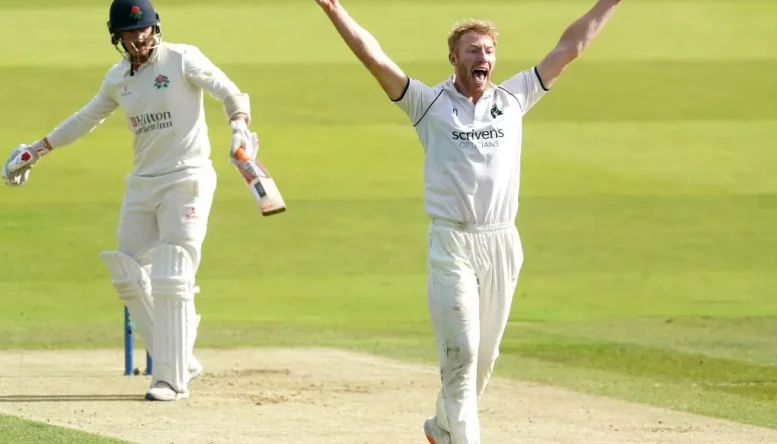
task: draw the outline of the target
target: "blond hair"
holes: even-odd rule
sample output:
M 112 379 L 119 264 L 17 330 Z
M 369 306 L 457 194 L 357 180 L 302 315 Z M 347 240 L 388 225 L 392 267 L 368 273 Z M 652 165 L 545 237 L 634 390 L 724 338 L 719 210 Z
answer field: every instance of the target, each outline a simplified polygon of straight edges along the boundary
M 491 22 L 482 20 L 469 19 L 459 24 L 456 24 L 448 36 L 448 47 L 450 52 L 454 52 L 462 36 L 469 32 L 473 32 L 488 36 L 492 39 L 495 45 L 496 45 L 498 33 L 496 26 Z

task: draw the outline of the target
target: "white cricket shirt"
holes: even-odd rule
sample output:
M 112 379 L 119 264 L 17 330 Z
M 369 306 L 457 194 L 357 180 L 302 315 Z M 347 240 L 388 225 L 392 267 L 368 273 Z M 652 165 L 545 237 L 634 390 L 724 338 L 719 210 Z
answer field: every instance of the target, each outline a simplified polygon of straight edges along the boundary
M 222 102 L 226 97 L 241 93 L 236 85 L 197 48 L 190 45 L 163 42 L 155 50 L 152 58 L 130 75 L 131 64 L 124 59 L 109 69 L 99 90 L 92 100 L 66 120 L 47 137 L 54 148 L 69 144 L 91 131 L 119 107 L 124 111 L 127 127 L 133 137 L 132 145 L 134 154 L 132 174 L 143 176 L 157 176 L 193 167 L 201 167 L 210 164 L 210 147 L 203 103 L 203 90 Z
M 519 73 L 499 85 L 492 84 L 475 105 L 455 88 L 453 74 L 446 82 L 430 87 L 411 77 L 404 95 L 395 102 L 410 118 L 425 152 L 424 171 L 424 199 L 428 216 L 481 225 L 514 222 L 517 216 L 523 117 L 546 92 L 535 67 Z

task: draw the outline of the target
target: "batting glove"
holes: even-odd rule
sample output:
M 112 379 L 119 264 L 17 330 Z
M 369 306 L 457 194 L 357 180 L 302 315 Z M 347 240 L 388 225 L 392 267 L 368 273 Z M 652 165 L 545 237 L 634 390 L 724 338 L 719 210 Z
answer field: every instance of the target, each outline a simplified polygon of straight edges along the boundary
M 16 187 L 24 185 L 28 180 L 31 168 L 35 165 L 41 157 L 50 151 L 41 141 L 37 141 L 31 145 L 21 144 L 14 148 L 4 165 L 2 171 L 2 177 L 5 184 L 11 187 Z
M 256 133 L 252 133 L 248 130 L 246 122 L 242 120 L 234 120 L 230 122 L 230 126 L 232 129 L 232 133 L 230 151 L 230 163 L 237 165 L 240 161 L 235 157 L 238 149 L 243 148 L 247 156 L 252 159 L 255 159 L 258 151 L 258 141 Z

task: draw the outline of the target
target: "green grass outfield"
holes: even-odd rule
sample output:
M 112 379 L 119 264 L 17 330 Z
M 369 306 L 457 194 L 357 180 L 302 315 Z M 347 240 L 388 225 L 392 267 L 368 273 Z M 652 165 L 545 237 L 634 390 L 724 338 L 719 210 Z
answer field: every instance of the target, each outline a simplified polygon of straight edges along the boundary
M 526 117 L 519 227 L 527 254 L 496 374 L 569 387 L 588 392 L 777 428 L 777 182 L 774 177 L 777 106 L 776 2 L 772 0 L 626 0 L 602 35 Z M 196 44 L 251 95 L 262 155 L 288 201 L 287 214 L 262 219 L 226 158 L 228 133 L 218 101 L 207 101 L 215 161 L 220 177 L 199 279 L 198 311 L 203 315 L 198 347 L 326 344 L 433 364 L 434 345 L 425 299 L 426 218 L 422 206 L 422 153 L 411 125 L 346 48 L 313 0 L 236 1 L 228 9 L 214 1 L 156 0 L 166 40 Z M 0 189 L 0 348 L 122 347 L 121 310 L 98 252 L 114 248 L 119 205 L 131 159 L 130 138 L 119 112 L 84 139 L 42 160 L 23 189 Z M 106 29 L 108 1 L 29 1 L 0 4 L 0 146 L 6 151 L 42 136 L 93 96 L 106 70 L 117 58 Z M 551 48 L 566 25 L 587 9 L 594 1 L 353 1 L 344 4 L 409 74 L 433 85 L 449 74 L 444 37 L 454 22 L 468 17 L 493 18 L 501 28 L 495 81 L 534 65 Z M 0 416 L 0 431 L 19 435 L 17 442 L 115 442 Z

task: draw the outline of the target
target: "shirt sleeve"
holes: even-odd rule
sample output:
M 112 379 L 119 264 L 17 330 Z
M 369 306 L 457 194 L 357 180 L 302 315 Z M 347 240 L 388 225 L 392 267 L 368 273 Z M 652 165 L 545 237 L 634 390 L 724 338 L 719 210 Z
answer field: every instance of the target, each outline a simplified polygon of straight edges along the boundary
M 524 115 L 542 98 L 549 89 L 545 87 L 535 66 L 534 67 L 518 73 L 501 84 L 500 87 L 507 91 L 517 99 Z
M 104 80 L 96 95 L 84 106 L 79 110 L 70 116 L 54 129 L 51 133 L 47 135 L 47 139 L 53 148 L 65 146 L 74 142 L 92 131 L 117 109 L 119 105 L 111 96 L 107 88 L 107 84 Z
M 418 124 L 441 92 L 434 89 L 415 79 L 408 77 L 408 82 L 404 91 L 401 97 L 393 101 L 410 119 L 414 126 Z
M 223 101 L 228 97 L 241 94 L 241 92 L 234 82 L 229 79 L 223 71 L 219 68 L 210 60 L 196 47 L 189 46 L 183 55 L 183 69 L 185 78 L 192 84 L 207 92 L 213 98 Z

